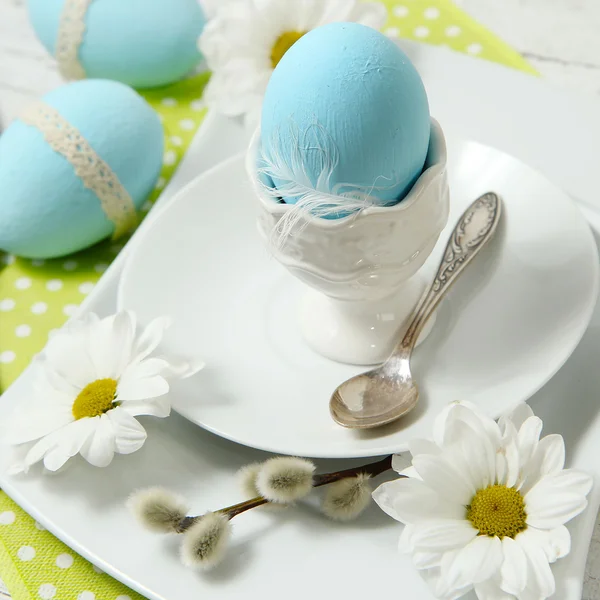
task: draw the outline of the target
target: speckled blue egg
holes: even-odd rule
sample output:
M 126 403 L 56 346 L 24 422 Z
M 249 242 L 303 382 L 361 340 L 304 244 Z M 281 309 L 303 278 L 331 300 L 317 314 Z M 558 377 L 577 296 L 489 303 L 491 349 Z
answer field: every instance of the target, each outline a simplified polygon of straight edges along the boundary
M 86 13 L 85 20 L 86 29 L 83 42 L 79 49 L 79 60 L 86 72 L 87 78 L 103 78 L 112 79 L 140 88 L 159 86 L 173 82 L 181 78 L 197 65 L 201 58 L 197 48 L 197 41 L 205 23 L 205 18 L 197 0 L 93 0 Z M 38 37 L 49 52 L 54 55 L 61 13 L 66 0 L 28 0 L 30 19 Z
M 413 64 L 397 45 L 378 31 L 356 23 L 334 23 L 316 29 L 306 34 L 289 49 L 273 72 L 264 98 L 261 127 L 261 153 L 269 160 L 278 159 L 293 171 L 303 168 L 314 186 L 324 169 L 323 148 L 328 157 L 337 155 L 339 160 L 330 171 L 329 186 L 341 193 L 349 193 L 356 188 L 370 191 L 380 204 L 389 205 L 401 200 L 411 188 L 422 171 L 428 149 L 430 133 L 430 119 L 428 102 L 423 83 Z M 277 188 L 287 181 L 273 176 L 272 181 Z M 299 198 L 282 196 L 286 202 L 295 203 Z
M 115 227 L 105 214 L 95 193 L 84 186 L 70 162 L 61 154 L 50 147 L 38 129 L 17 119 L 0 136 L 0 249 L 27 258 L 47 258 L 61 256 L 83 249 L 113 234 Z M 138 209 L 152 190 L 162 167 L 163 149 L 163 130 L 158 116 L 146 101 L 127 85 L 105 80 L 81 80 L 56 89 L 41 98 L 80 132 L 95 152 L 112 169 Z

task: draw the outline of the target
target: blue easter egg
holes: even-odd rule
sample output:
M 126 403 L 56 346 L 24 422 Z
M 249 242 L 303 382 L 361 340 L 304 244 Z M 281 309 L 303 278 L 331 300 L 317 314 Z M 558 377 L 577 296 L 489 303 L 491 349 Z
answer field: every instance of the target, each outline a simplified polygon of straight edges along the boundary
M 428 149 L 430 133 L 430 118 L 427 96 L 420 76 L 408 58 L 396 44 L 376 30 L 356 23 L 334 23 L 313 30 L 305 35 L 288 50 L 271 76 L 263 103 L 259 150 L 265 161 L 258 161 L 264 180 L 273 182 L 286 202 L 295 203 L 300 199 L 298 182 L 308 182 L 322 191 L 325 186 L 330 193 L 359 197 L 369 194 L 378 204 L 389 205 L 402 199 L 422 172 Z
M 13 122 L 0 136 L 0 249 L 21 256 L 31 258 L 47 258 L 61 256 L 80 250 L 112 235 L 115 231 L 115 221 L 110 219 L 101 204 L 98 194 L 85 185 L 75 170 L 76 158 L 68 159 L 60 147 L 63 141 L 64 129 L 57 128 L 50 120 L 48 127 L 34 126 L 25 115 Z M 87 144 L 111 171 L 106 172 L 99 162 L 98 173 L 105 178 L 112 171 L 129 196 L 137 210 L 152 190 L 162 167 L 163 149 L 163 130 L 158 116 L 146 101 L 127 85 L 105 80 L 83 80 L 59 87 L 43 97 L 41 107 L 47 106 L 81 134 Z M 55 137 L 52 148 L 49 143 L 48 132 Z M 85 147 L 73 148 L 71 143 L 71 151 L 85 151 Z
M 181 78 L 197 65 L 201 58 L 197 48 L 197 41 L 205 23 L 205 18 L 197 0 L 92 0 L 85 14 L 85 31 L 78 56 L 87 78 L 104 78 L 116 80 L 138 88 L 159 86 L 173 82 Z M 28 0 L 30 19 L 38 37 L 49 52 L 55 56 L 57 37 L 65 0 Z

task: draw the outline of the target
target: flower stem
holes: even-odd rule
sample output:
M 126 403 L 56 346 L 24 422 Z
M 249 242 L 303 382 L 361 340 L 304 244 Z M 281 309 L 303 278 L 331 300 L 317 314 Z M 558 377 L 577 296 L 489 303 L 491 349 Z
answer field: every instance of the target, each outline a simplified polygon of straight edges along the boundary
M 319 487 L 333 483 L 340 480 L 356 476 L 362 474 L 366 474 L 375 477 L 392 468 L 392 456 L 390 455 L 379 461 L 365 465 L 331 473 L 316 475 L 313 481 L 313 487 Z M 263 497 L 257 497 L 234 505 L 220 509 L 216 512 L 226 515 L 230 520 L 242 513 L 257 507 L 270 503 L 270 501 Z M 202 516 L 186 516 L 180 522 L 176 532 L 183 533 L 193 525 Z

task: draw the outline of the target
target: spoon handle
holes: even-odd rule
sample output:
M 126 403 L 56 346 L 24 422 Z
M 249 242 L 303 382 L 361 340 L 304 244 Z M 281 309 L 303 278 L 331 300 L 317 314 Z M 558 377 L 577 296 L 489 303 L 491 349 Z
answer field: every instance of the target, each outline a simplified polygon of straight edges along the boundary
M 493 192 L 488 192 L 480 197 L 468 207 L 461 217 L 452 233 L 436 275 L 427 293 L 419 305 L 409 326 L 403 338 L 394 350 L 393 355 L 410 353 L 414 347 L 424 326 L 444 295 L 461 274 L 467 266 L 493 235 L 499 222 L 502 208 L 501 198 Z

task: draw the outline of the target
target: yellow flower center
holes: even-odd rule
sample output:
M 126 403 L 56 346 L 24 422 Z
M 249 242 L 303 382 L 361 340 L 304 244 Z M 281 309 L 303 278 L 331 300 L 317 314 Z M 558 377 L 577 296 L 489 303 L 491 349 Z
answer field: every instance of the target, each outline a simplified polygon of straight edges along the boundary
M 76 420 L 88 417 L 93 417 L 101 415 L 105 413 L 115 406 L 114 401 L 116 397 L 117 381 L 110 378 L 96 380 L 84 387 L 78 395 L 75 400 L 72 407 L 72 413 Z
M 518 490 L 497 484 L 478 490 L 467 508 L 467 518 L 478 531 L 479 535 L 496 536 L 501 539 L 505 537 L 513 538 L 519 533 L 527 528 L 526 521 L 527 516 L 523 497 Z
M 275 68 L 286 52 L 290 49 L 292 45 L 300 39 L 306 32 L 296 31 L 286 31 L 279 36 L 275 42 L 272 48 L 270 57 L 271 59 L 272 68 Z

